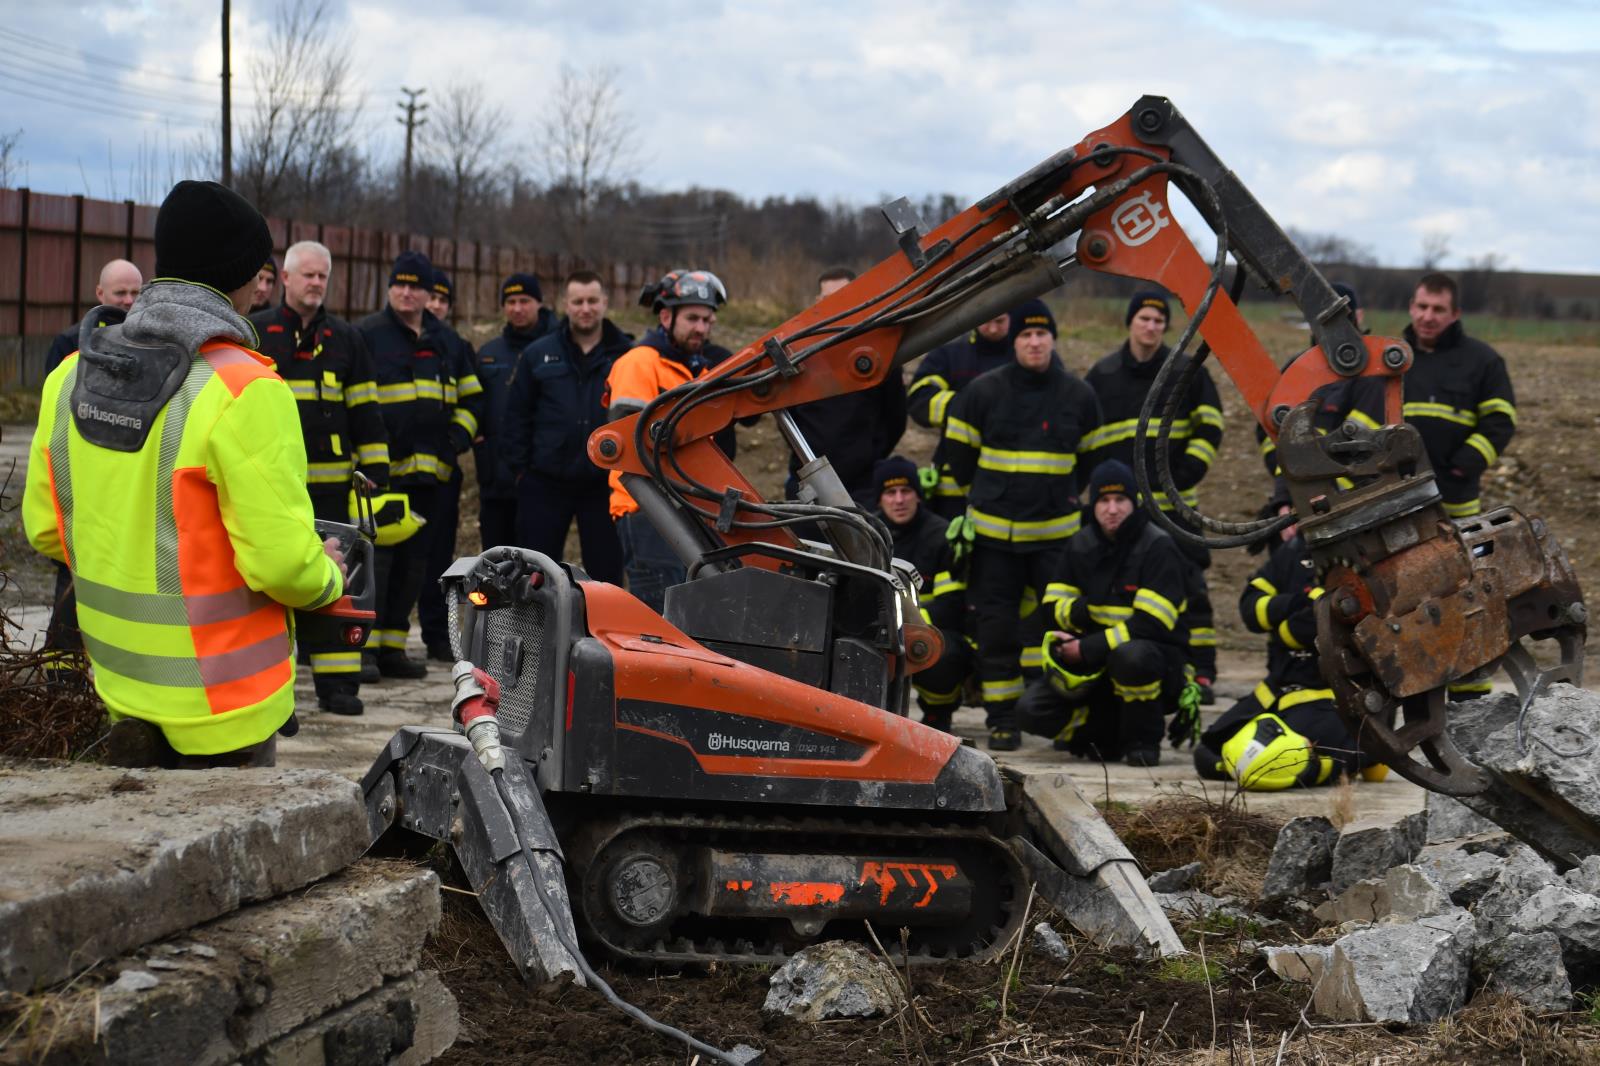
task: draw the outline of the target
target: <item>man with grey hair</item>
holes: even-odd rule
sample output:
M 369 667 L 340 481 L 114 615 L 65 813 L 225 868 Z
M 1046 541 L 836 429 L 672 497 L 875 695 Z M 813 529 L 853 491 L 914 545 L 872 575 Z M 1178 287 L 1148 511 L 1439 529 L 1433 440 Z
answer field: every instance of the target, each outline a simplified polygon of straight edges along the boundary
M 137 265 L 120 257 L 103 265 L 95 290 L 96 307 L 91 310 L 94 318 L 90 328 L 95 329 L 121 321 L 141 291 L 143 280 Z M 75 598 L 70 570 L 65 564 L 56 563 L 56 579 L 52 615 L 46 631 L 45 647 L 57 650 L 76 650 L 82 647 L 78 626 Z M 68 355 L 79 350 L 83 322 L 75 322 L 53 340 L 46 356 L 44 374 L 49 375 Z
M 260 337 L 260 351 L 274 360 L 279 374 L 288 384 L 297 401 L 308 463 L 308 487 L 316 517 L 327 520 L 350 522 L 350 484 L 353 470 L 358 470 L 382 488 L 389 483 L 389 455 L 386 431 L 378 406 L 371 359 L 363 336 L 351 324 L 326 310 L 325 304 L 332 267 L 330 250 L 316 241 L 302 241 L 287 249 L 282 273 L 283 305 L 250 315 Z M 319 708 L 335 714 L 360 715 L 364 708 L 358 694 L 361 666 L 360 649 L 314 654 L 310 657 Z

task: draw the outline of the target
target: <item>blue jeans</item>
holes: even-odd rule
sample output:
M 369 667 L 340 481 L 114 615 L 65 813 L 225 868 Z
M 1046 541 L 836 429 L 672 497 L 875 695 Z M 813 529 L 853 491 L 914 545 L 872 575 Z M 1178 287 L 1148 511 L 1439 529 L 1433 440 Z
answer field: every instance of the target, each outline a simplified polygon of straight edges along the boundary
M 687 568 L 661 535 L 642 513 L 636 512 L 618 518 L 616 527 L 623 551 L 628 591 L 658 614 L 663 610 L 665 589 L 686 580 Z

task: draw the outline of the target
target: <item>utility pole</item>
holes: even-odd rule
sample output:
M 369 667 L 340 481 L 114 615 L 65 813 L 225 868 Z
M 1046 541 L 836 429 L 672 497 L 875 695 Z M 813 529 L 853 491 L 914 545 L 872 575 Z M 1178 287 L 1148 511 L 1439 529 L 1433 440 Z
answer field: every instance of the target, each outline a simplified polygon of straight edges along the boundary
M 221 117 L 221 184 L 232 187 L 231 84 L 231 64 L 230 27 L 231 5 L 230 0 L 222 0 L 221 35 L 222 52 L 221 97 L 222 112 Z
M 402 86 L 401 92 L 408 97 L 407 102 L 396 104 L 406 115 L 396 120 L 406 127 L 403 182 L 403 209 L 407 233 L 411 231 L 413 223 L 412 212 L 412 181 L 415 131 L 426 123 L 426 119 L 419 116 L 429 105 L 417 102 L 419 97 L 426 92 L 425 88 L 413 90 Z

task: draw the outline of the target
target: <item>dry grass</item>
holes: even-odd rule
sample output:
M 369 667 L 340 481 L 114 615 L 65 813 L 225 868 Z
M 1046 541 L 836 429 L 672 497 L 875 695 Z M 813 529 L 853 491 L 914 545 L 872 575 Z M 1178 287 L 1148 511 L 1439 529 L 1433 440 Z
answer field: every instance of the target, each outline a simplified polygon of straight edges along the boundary
M 1147 870 L 1158 871 L 1197 861 L 1204 864 L 1201 886 L 1221 893 L 1251 897 L 1258 894 L 1280 823 L 1249 811 L 1233 800 L 1220 802 L 1188 798 L 1157 800 L 1139 809 L 1127 810 L 1113 806 L 1103 811 L 1108 822 Z

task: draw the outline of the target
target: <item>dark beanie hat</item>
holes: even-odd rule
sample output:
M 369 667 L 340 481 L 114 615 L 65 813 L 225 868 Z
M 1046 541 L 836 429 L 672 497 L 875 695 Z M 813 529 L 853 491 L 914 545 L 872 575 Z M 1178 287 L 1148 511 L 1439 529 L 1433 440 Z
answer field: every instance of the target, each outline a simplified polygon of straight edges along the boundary
M 895 455 L 878 461 L 873 470 L 874 498 L 880 497 L 885 490 L 892 487 L 905 486 L 911 487 L 919 497 L 923 496 L 918 469 L 913 462 L 903 456 Z
M 270 277 L 276 278 L 278 274 L 278 267 L 274 258 L 269 257 L 259 270 L 265 271 Z
M 433 292 L 443 297 L 449 302 L 454 303 L 453 286 L 448 274 L 441 269 L 435 268 L 431 288 Z
M 1103 462 L 1096 466 L 1091 476 L 1087 503 L 1092 507 L 1102 496 L 1112 493 L 1119 493 L 1127 496 L 1131 499 L 1137 499 L 1138 495 L 1134 474 L 1128 465 L 1118 460 L 1112 459 Z
M 541 285 L 536 275 L 525 273 L 513 273 L 506 278 L 501 287 L 501 304 L 509 297 L 515 295 L 525 295 L 543 303 Z
M 1033 299 L 1019 305 L 1010 311 L 1010 336 L 1013 341 L 1025 329 L 1042 328 L 1048 331 L 1052 337 L 1057 336 L 1057 326 L 1055 318 L 1047 305 L 1042 300 Z
M 1137 313 L 1146 308 L 1153 308 L 1161 312 L 1165 319 L 1171 321 L 1170 304 L 1165 294 L 1156 290 L 1141 290 L 1133 295 L 1126 310 L 1125 319 L 1125 325 L 1129 325 Z
M 265 262 L 271 259 L 272 239 L 267 223 L 253 205 L 231 189 L 214 182 L 186 180 L 175 185 L 158 210 L 154 235 L 156 276 L 201 283 L 227 295 L 253 281 Z
M 1333 282 L 1331 286 L 1335 292 L 1347 299 L 1352 312 L 1359 309 L 1361 305 L 1357 292 L 1353 286 L 1343 282 Z
M 412 250 L 407 250 L 398 255 L 391 269 L 388 284 L 393 285 L 400 284 L 411 285 L 426 289 L 431 289 L 434 273 L 431 262 L 425 254 Z

